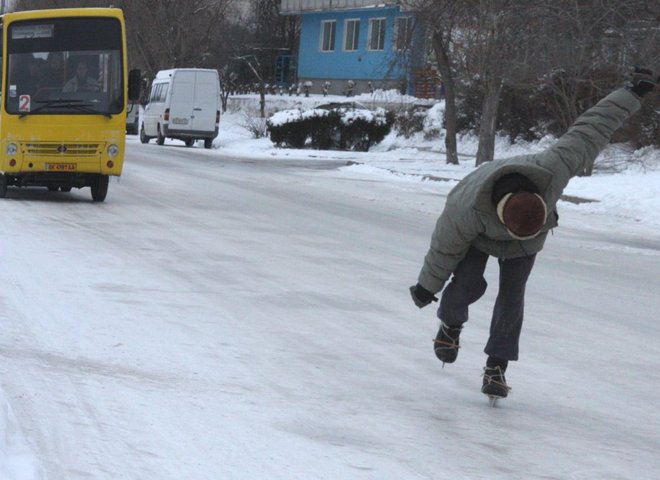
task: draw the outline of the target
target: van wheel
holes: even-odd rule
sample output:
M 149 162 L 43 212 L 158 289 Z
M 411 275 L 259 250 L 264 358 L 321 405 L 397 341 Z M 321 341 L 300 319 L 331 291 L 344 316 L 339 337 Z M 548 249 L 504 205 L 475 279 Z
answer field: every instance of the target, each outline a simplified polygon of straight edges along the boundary
M 204 148 L 209 149 L 211 149 L 212 148 L 213 140 L 212 138 L 208 138 L 204 139 Z
M 98 202 L 103 202 L 105 199 L 107 194 L 109 183 L 109 176 L 107 175 L 99 174 L 91 186 L 91 193 L 93 201 Z
M 7 189 L 7 178 L 5 174 L 0 174 L 0 198 L 4 198 L 6 197 Z
M 141 143 L 146 144 L 149 142 L 150 138 L 150 137 L 147 136 L 144 130 L 144 126 L 143 124 L 140 130 L 140 139 Z
M 188 147 L 192 147 L 194 145 L 195 141 L 194 139 L 186 139 L 185 141 L 185 145 Z
M 156 143 L 161 146 L 164 145 L 165 139 L 166 138 L 162 135 L 160 125 L 159 125 L 157 129 L 157 136 Z

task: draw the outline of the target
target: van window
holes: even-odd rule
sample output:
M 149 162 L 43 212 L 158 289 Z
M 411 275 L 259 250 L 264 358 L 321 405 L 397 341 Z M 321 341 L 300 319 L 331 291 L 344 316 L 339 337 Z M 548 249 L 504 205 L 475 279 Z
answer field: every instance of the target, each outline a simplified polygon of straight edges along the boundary
M 156 84 L 152 86 L 152 90 L 150 100 L 150 102 L 155 102 L 158 95 L 158 91 L 161 86 L 161 84 Z
M 161 102 L 165 102 L 168 90 L 169 84 L 161 84 L 161 88 L 162 87 L 159 93 L 158 101 Z
M 152 94 L 151 92 L 150 102 L 154 103 L 165 102 L 169 85 L 170 84 L 164 83 L 160 83 L 158 84 L 154 84 L 152 88 Z

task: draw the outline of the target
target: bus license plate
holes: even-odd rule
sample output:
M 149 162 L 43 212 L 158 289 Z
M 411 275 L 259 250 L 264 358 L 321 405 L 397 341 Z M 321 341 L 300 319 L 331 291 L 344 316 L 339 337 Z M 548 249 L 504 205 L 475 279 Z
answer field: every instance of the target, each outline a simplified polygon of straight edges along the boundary
M 46 164 L 46 170 L 51 171 L 75 171 L 76 169 L 76 164 L 74 163 L 50 163 Z

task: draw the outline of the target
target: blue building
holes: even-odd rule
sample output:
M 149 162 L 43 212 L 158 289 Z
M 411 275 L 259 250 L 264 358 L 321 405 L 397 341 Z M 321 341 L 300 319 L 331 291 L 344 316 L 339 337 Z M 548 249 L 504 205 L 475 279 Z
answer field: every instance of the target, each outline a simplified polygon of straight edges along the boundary
M 329 93 L 344 94 L 353 86 L 353 93 L 362 93 L 374 88 L 395 88 L 414 94 L 417 73 L 422 70 L 425 54 L 423 30 L 416 21 L 413 12 L 405 11 L 398 1 L 342 0 L 281 0 L 281 15 L 301 15 L 301 28 L 299 49 L 297 57 L 297 76 L 299 82 L 312 82 L 311 92 L 320 93 L 324 85 L 329 81 Z

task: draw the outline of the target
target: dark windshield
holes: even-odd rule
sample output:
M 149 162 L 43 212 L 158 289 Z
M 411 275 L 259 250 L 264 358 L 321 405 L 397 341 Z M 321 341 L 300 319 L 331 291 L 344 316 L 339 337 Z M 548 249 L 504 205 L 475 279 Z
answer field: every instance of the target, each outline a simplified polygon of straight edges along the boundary
M 78 17 L 14 22 L 10 24 L 7 37 L 8 65 L 7 80 L 6 110 L 10 113 L 23 115 L 38 114 L 117 114 L 123 111 L 122 35 L 120 22 L 116 19 Z

